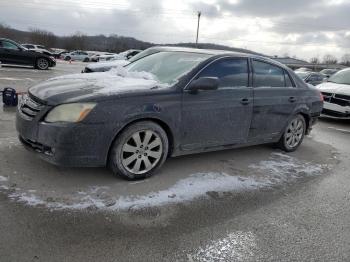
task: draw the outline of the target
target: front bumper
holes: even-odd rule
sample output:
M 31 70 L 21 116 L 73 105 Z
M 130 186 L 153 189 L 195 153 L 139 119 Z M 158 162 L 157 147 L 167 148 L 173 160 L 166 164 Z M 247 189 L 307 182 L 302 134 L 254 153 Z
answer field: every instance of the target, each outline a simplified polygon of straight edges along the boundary
M 85 124 L 81 123 L 73 124 L 65 124 L 61 123 L 53 124 L 43 122 L 36 119 L 29 120 L 22 116 L 18 109 L 16 119 L 16 128 L 19 134 L 19 138 L 25 148 L 33 152 L 37 153 L 39 157 L 55 165 L 71 167 L 97 167 L 106 165 L 109 147 L 113 139 L 108 133 L 108 128 L 98 124 Z
M 55 67 L 56 65 L 56 61 L 54 60 L 50 60 L 49 67 Z
M 324 116 L 339 119 L 350 119 L 350 106 L 342 106 L 337 104 L 326 102 L 324 102 L 323 110 L 322 112 L 322 116 Z

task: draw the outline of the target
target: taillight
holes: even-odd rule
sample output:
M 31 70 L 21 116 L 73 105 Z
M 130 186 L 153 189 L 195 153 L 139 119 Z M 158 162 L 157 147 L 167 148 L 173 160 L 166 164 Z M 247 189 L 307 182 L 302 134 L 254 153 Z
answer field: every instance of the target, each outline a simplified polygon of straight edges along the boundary
M 319 95 L 320 93 L 320 98 L 322 102 L 324 101 L 324 97 L 322 93 L 320 91 Z

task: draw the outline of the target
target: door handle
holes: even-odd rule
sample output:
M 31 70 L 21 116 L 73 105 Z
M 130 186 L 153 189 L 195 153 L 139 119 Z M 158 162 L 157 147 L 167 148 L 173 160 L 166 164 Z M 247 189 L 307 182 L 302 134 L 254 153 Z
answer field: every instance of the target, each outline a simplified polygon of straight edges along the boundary
M 293 103 L 297 101 L 296 97 L 290 97 L 289 100 L 289 102 Z
M 241 104 L 244 105 L 248 105 L 250 103 L 250 99 L 246 98 L 242 98 L 244 99 L 241 99 Z

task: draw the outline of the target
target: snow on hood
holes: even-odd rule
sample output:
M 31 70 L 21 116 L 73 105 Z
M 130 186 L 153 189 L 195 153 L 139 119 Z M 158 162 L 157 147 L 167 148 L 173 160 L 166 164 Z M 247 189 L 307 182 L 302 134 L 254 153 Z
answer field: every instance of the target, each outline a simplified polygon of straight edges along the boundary
M 129 61 L 125 60 L 113 60 L 115 61 L 102 62 L 92 63 L 88 65 L 87 64 L 87 68 L 94 70 L 92 69 L 94 69 L 110 67 L 112 68 L 120 66 L 124 66 L 130 63 Z
M 321 90 L 321 91 L 333 93 L 337 93 L 341 94 L 350 95 L 350 85 L 333 83 L 331 82 L 328 82 L 321 84 L 316 87 Z
M 33 87 L 29 90 L 31 94 L 45 101 L 62 102 L 62 99 L 71 102 L 94 94 L 103 95 L 110 95 L 133 92 L 139 90 L 148 90 L 168 87 L 168 85 L 160 83 L 153 74 L 146 72 L 130 72 L 120 66 L 107 72 L 99 72 L 88 74 L 75 74 L 62 76 L 50 79 L 38 85 Z

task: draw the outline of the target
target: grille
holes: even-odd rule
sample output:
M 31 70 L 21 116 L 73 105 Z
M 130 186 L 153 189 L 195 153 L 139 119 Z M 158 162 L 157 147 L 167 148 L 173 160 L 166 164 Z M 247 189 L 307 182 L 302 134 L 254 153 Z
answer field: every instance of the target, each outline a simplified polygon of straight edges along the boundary
M 324 92 L 322 92 L 324 99 L 324 101 L 335 104 L 342 106 L 350 106 L 350 96 L 346 95 L 336 94 Z
M 37 102 L 32 99 L 28 96 L 23 96 L 22 100 L 20 102 L 20 107 L 19 109 L 20 111 L 26 118 L 31 120 L 35 118 L 35 117 L 44 107 L 44 105 Z

